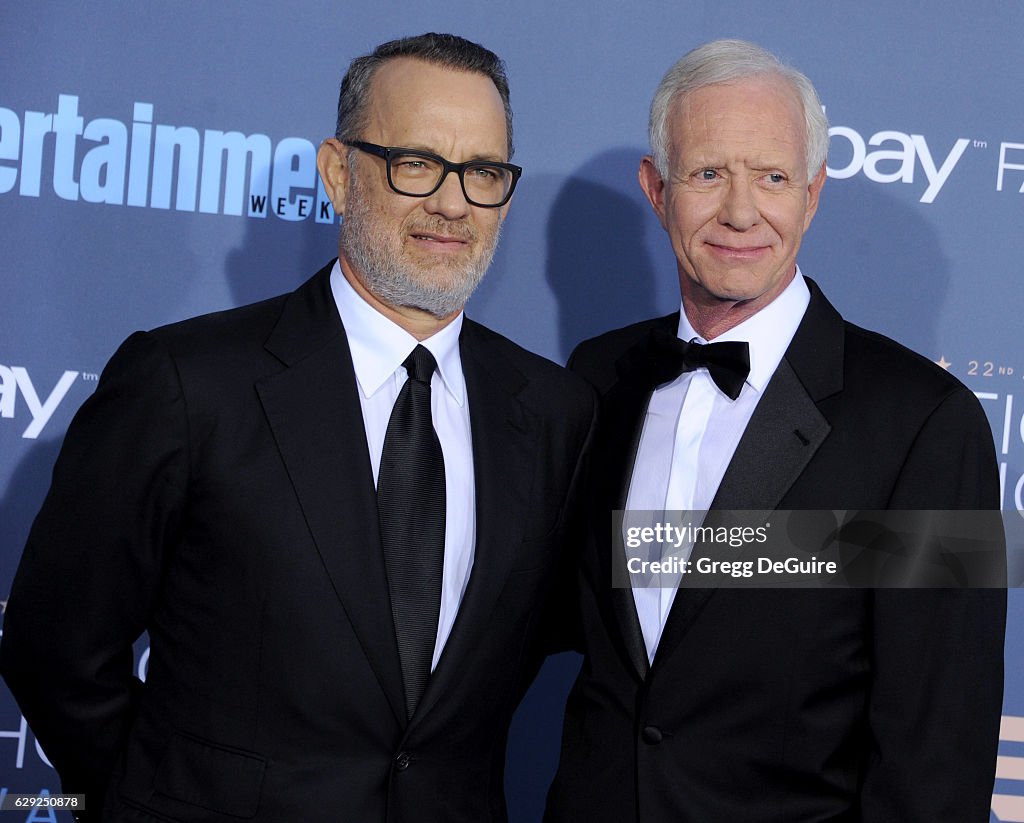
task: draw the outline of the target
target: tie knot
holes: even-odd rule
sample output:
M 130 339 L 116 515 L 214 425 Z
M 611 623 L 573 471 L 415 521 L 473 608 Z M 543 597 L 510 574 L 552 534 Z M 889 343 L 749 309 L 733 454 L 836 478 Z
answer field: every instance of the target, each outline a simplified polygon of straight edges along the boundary
M 713 381 L 730 399 L 736 400 L 749 373 L 749 348 L 746 342 L 735 341 L 711 343 L 686 342 L 660 329 L 652 333 L 656 349 L 661 355 L 661 365 L 656 369 L 658 380 L 665 382 L 674 379 L 683 372 L 701 368 L 707 368 Z
M 436 361 L 428 349 L 421 345 L 417 345 L 403 363 L 410 379 L 429 385 L 433 374 L 436 369 Z
M 704 367 L 715 360 L 715 353 L 720 350 L 725 344 L 702 343 L 696 337 L 688 342 L 678 338 L 675 339 L 676 352 L 684 366 L 691 368 L 699 368 Z

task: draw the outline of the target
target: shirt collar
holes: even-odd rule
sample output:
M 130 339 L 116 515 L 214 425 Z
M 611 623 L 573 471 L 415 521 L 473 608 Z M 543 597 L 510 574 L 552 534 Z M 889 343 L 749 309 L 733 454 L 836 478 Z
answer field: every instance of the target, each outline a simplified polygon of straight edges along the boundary
M 459 338 L 464 316 L 462 312 L 443 329 L 425 340 L 420 341 L 368 304 L 355 290 L 345 277 L 337 260 L 330 277 L 332 291 L 348 340 L 357 381 L 363 394 L 367 398 L 375 394 L 403 363 L 418 343 L 429 349 L 437 362 L 438 372 L 447 391 L 460 407 L 465 403 L 466 390 L 459 349 Z
M 746 381 L 761 393 L 781 361 L 802 319 L 810 300 L 810 293 L 799 267 L 793 279 L 784 290 L 771 303 L 743 322 L 714 338 L 714 342 L 727 341 L 745 341 L 749 343 L 750 371 Z M 681 305 L 679 326 L 677 334 L 680 339 L 691 341 L 695 338 L 700 342 L 708 342 L 694 330 L 685 313 L 685 306 Z

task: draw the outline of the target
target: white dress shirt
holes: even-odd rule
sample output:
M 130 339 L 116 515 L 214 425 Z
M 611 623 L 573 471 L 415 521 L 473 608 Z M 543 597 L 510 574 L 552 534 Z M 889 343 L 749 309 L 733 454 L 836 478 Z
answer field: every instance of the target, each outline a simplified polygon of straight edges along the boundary
M 774 301 L 747 320 L 718 336 L 713 341 L 747 341 L 750 349 L 750 372 L 736 400 L 730 400 L 714 383 L 706 368 L 685 372 L 674 380 L 655 389 L 649 402 L 631 479 L 626 508 L 631 511 L 650 511 L 659 522 L 665 511 L 705 512 L 711 505 L 738 444 L 769 381 L 787 349 L 809 303 L 810 293 L 798 268 L 795 278 Z M 679 576 L 662 575 L 646 587 L 634 587 L 633 594 L 649 658 L 652 663 L 676 593 Z M 684 341 L 708 342 L 694 331 L 682 305 L 677 335 Z M 666 551 L 667 555 L 687 557 L 691 546 Z
M 445 465 L 446 510 L 442 591 L 438 628 L 431 669 L 436 666 L 455 619 L 472 570 L 475 550 L 475 490 L 471 432 L 468 401 L 459 348 L 459 336 L 463 320 L 462 314 L 435 335 L 420 341 L 372 307 L 353 289 L 336 262 L 331 275 L 331 287 L 347 337 L 353 362 L 374 480 L 376 485 L 387 426 L 397 397 L 408 376 L 402 363 L 419 343 L 435 357 L 437 368 L 431 379 L 431 406 L 434 427 L 441 445 Z

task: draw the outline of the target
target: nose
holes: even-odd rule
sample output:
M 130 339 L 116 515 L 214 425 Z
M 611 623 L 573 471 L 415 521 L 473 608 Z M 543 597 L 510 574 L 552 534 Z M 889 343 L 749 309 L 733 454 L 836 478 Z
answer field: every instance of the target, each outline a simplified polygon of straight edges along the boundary
M 450 220 L 463 218 L 469 214 L 470 206 L 464 195 L 458 173 L 450 170 L 446 175 L 439 188 L 431 195 L 425 199 L 424 209 L 429 213 L 438 214 Z
M 751 181 L 735 176 L 730 179 L 718 216 L 718 222 L 739 231 L 745 231 L 756 225 L 760 221 L 760 217 Z

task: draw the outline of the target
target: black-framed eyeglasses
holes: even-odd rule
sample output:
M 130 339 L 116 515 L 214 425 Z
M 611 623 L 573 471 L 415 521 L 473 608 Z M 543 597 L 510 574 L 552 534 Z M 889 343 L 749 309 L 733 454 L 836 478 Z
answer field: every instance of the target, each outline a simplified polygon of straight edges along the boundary
M 400 147 L 388 147 L 362 141 L 351 141 L 346 144 L 361 151 L 383 158 L 386 162 L 388 184 L 396 193 L 413 197 L 428 197 L 438 190 L 449 173 L 454 172 L 458 174 L 464 196 L 470 204 L 480 207 L 490 208 L 503 206 L 508 202 L 523 171 L 521 167 L 508 163 L 475 160 L 462 163 L 454 163 L 436 154 L 419 150 Z

